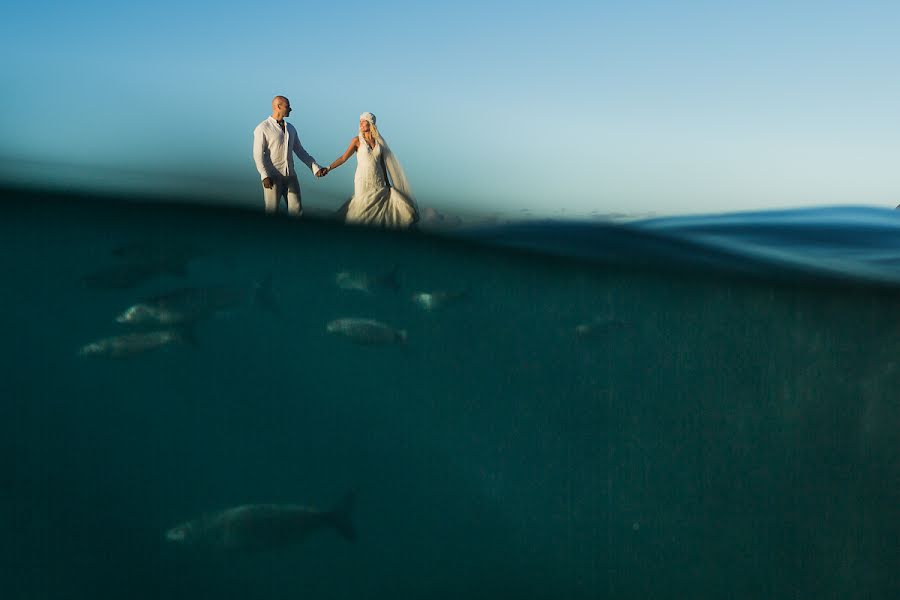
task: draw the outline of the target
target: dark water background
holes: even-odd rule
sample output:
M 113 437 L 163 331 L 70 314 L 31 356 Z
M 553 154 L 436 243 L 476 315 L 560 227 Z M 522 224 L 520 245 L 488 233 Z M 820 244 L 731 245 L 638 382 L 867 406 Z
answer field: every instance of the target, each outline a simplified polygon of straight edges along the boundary
M 85 198 L 6 192 L 0 219 L 3 345 L 0 354 L 0 599 L 100 598 L 891 598 L 900 595 L 900 348 L 896 250 L 898 222 L 890 211 L 812 211 L 642 222 L 631 226 L 531 223 L 443 236 L 387 233 L 241 211 L 168 205 L 130 205 Z M 356 544 L 324 531 L 296 548 L 248 555 L 200 552 L 166 542 L 165 529 L 206 512 L 251 502 L 301 503 L 326 508 L 350 489 L 358 489 Z M 197 325 L 198 345 L 176 345 L 121 360 L 76 356 L 85 343 L 129 330 L 113 318 L 132 303 L 179 287 L 225 283 L 249 286 L 271 274 L 283 315 L 248 306 Z M 129 263 L 114 250 L 134 243 L 152 248 L 192 247 L 185 275 L 160 274 L 119 290 L 85 286 L 83 276 Z M 409 332 L 404 346 L 362 347 L 326 333 L 326 322 L 344 316 L 374 317 Z M 349 269 L 377 274 L 398 268 L 403 289 L 365 294 L 338 289 L 334 273 Z M 464 290 L 468 298 L 441 311 L 425 312 L 409 301 L 412 291 Z M 610 325 L 580 337 L 575 328 L 594 319 Z

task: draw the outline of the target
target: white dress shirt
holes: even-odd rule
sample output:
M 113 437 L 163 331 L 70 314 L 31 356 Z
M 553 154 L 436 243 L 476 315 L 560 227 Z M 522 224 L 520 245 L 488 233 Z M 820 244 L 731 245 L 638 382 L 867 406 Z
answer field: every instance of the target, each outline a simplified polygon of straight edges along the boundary
M 256 127 L 254 131 L 253 156 L 258 171 L 262 179 L 279 175 L 284 176 L 292 176 L 296 174 L 294 166 L 293 153 L 297 155 L 304 164 L 309 167 L 314 174 L 321 168 L 302 146 L 294 126 L 286 121 L 284 131 L 274 117 L 270 116 Z

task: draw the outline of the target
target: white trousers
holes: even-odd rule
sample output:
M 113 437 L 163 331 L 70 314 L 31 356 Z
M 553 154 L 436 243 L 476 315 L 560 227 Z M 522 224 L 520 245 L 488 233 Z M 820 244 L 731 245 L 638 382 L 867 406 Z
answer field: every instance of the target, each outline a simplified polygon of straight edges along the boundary
M 302 206 L 300 188 L 298 179 L 295 174 L 294 176 L 276 176 L 271 178 L 272 182 L 272 187 L 268 189 L 263 187 L 265 207 L 266 213 L 276 213 L 281 199 L 285 198 L 289 215 L 301 216 L 303 211 Z

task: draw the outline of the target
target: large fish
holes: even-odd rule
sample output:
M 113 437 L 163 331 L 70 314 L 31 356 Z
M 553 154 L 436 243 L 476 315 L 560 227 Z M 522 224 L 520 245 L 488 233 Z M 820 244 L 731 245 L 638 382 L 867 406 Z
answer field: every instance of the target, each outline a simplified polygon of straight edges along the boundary
M 335 276 L 335 282 L 340 289 L 345 290 L 362 292 L 368 294 L 372 294 L 378 289 L 389 289 L 393 291 L 398 291 L 401 287 L 398 275 L 398 267 L 395 266 L 389 273 L 375 276 L 363 272 L 353 271 L 344 271 L 338 272 Z
M 355 493 L 349 493 L 335 507 L 327 511 L 320 511 L 312 508 L 296 505 L 260 504 L 238 506 L 207 515 L 178 525 L 168 530 L 165 535 L 167 541 L 188 545 L 229 550 L 262 550 L 282 548 L 302 542 L 312 533 L 325 529 L 335 530 L 346 540 L 353 541 L 358 537 L 350 517 L 355 500 Z
M 136 325 L 151 323 L 166 325 L 176 325 L 192 323 L 251 305 L 257 305 L 279 314 L 278 304 L 271 283 L 271 277 L 267 277 L 263 282 L 244 287 L 223 285 L 204 287 L 181 288 L 165 294 L 146 299 L 128 308 L 116 317 L 116 321 L 123 324 Z
M 138 241 L 134 241 L 117 246 L 112 250 L 112 254 L 120 259 L 135 263 L 174 263 L 178 262 L 185 263 L 208 253 L 194 244 L 187 243 L 176 244 L 169 242 L 163 242 L 159 240 L 147 239 Z
M 124 262 L 112 266 L 99 269 L 83 276 L 80 281 L 83 286 L 93 289 L 106 290 L 116 290 L 136 287 L 154 278 L 167 274 L 185 277 L 188 263 L 196 258 L 204 255 L 205 251 L 189 243 L 176 244 L 169 242 L 146 240 L 120 245 L 113 249 L 112 254 Z
M 192 341 L 189 333 L 180 329 L 165 329 L 160 330 L 126 334 L 104 338 L 84 345 L 78 351 L 78 356 L 87 357 L 124 358 L 148 352 L 171 344 Z
M 604 335 L 613 332 L 621 331 L 631 328 L 630 324 L 622 320 L 608 317 L 595 316 L 590 320 L 579 324 L 574 328 L 574 332 L 577 337 L 584 338 L 589 338 Z
M 117 290 L 134 288 L 162 275 L 174 275 L 180 277 L 186 276 L 186 263 L 182 261 L 153 261 L 149 262 L 130 262 L 116 265 L 96 270 L 81 277 L 80 281 L 82 286 L 96 290 Z
M 404 330 L 397 330 L 381 322 L 372 319 L 350 318 L 341 318 L 329 322 L 326 328 L 329 333 L 345 337 L 356 343 L 364 345 L 385 345 L 406 343 L 408 333 Z
M 468 289 L 461 291 L 446 291 L 416 292 L 411 297 L 412 302 L 423 310 L 430 312 L 440 310 L 465 298 L 468 296 Z

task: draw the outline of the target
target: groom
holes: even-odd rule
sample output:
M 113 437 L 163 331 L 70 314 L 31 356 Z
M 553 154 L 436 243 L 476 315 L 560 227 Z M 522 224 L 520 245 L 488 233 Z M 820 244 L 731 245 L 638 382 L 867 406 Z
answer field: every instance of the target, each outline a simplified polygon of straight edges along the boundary
M 294 152 L 306 166 L 318 177 L 324 176 L 328 170 L 318 165 L 302 146 L 294 126 L 284 120 L 292 110 L 289 100 L 283 96 L 276 96 L 272 101 L 272 115 L 257 126 L 254 131 L 253 157 L 262 180 L 266 212 L 272 213 L 276 211 L 281 198 L 285 196 L 289 214 L 300 216 L 302 212 L 301 196 L 299 182 L 294 166 L 293 156 Z

